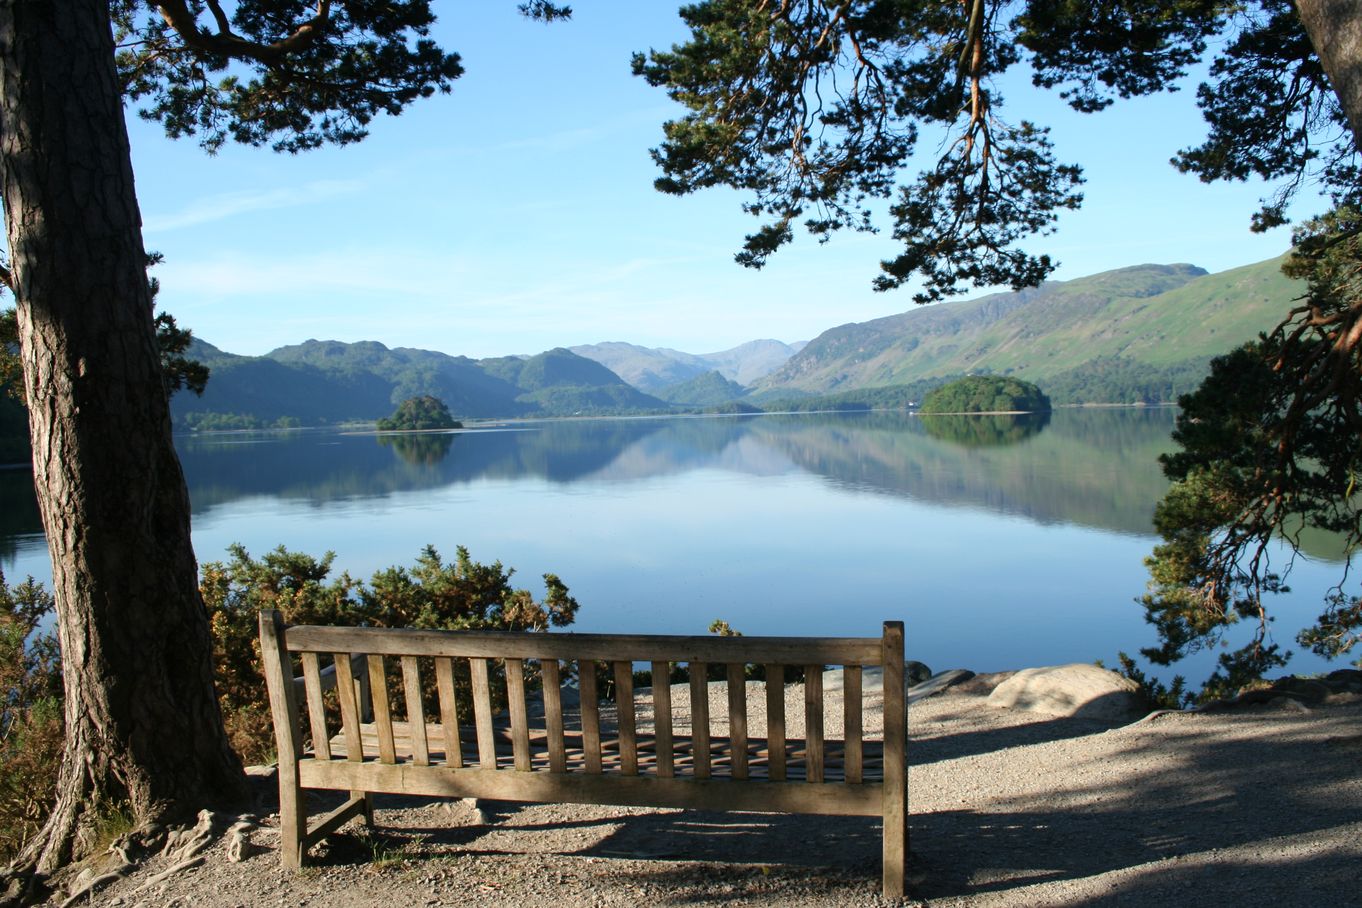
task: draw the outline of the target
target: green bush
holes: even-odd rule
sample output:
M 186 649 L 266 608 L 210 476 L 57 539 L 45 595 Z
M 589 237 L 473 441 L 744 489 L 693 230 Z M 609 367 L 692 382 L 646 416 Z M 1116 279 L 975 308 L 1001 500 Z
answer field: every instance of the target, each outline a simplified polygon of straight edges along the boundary
M 289 624 L 534 631 L 572 624 L 579 606 L 557 575 L 544 574 L 546 596 L 538 602 L 528 590 L 511 588 L 510 579 L 515 572 L 498 562 L 488 565 L 473 561 L 464 547 L 458 547 L 454 564 L 444 564 L 435 548 L 427 545 L 411 568 L 393 567 L 375 573 L 367 584 L 344 573 L 328 581 L 335 554 L 328 552 L 320 559 L 280 547 L 256 560 L 240 544 L 229 547 L 230 561 L 205 563 L 201 572 L 201 588 L 215 640 L 215 667 L 220 702 L 232 744 L 247 762 L 259 762 L 273 755 L 274 741 L 258 646 L 258 613 L 263 609 L 278 609 Z M 423 671 L 428 714 L 435 706 L 432 670 Z M 467 678 L 456 678 L 461 706 L 469 703 Z
M 46 819 L 53 803 L 63 741 L 62 682 L 57 642 L 52 632 L 41 628 L 55 607 L 52 596 L 30 578 L 15 587 L 8 587 L 0 571 L 0 862 L 12 856 Z

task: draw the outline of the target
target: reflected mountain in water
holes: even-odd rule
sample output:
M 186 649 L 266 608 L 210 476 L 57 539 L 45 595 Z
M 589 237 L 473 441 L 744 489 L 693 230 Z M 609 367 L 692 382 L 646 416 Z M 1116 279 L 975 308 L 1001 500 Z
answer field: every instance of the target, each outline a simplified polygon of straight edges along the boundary
M 919 417 L 926 432 L 934 438 L 955 443 L 967 447 L 995 447 L 1016 444 L 1039 433 L 1050 421 L 1050 411 L 1019 414 L 956 414 L 924 415 Z
M 318 502 L 360 499 L 489 479 L 538 479 L 556 483 L 627 483 L 704 468 L 764 476 L 799 471 L 820 475 L 835 485 L 950 506 L 980 507 L 1047 523 L 1068 522 L 1128 533 L 1149 533 L 1153 505 L 1166 487 L 1155 458 L 1167 447 L 1172 411 L 1131 409 L 1009 416 L 941 417 L 928 421 L 906 413 L 805 414 L 746 417 L 555 421 L 436 435 L 347 435 L 312 433 L 198 436 L 181 440 L 182 459 L 197 513 L 244 496 L 262 495 Z
M 409 464 L 432 466 L 440 464 L 448 455 L 453 443 L 453 434 L 446 432 L 436 433 L 406 434 L 380 434 L 377 438 L 378 443 L 393 450 L 402 460 Z
M 807 414 L 724 417 L 547 421 L 439 434 L 387 435 L 302 432 L 187 436 L 177 439 L 195 513 L 201 515 L 238 499 L 259 497 L 311 502 L 358 501 L 488 480 L 619 486 L 701 469 L 765 477 L 806 472 L 848 491 L 894 496 L 950 508 L 975 508 L 1047 524 L 1072 524 L 1125 534 L 1152 535 L 1152 509 L 1167 487 L 1156 458 L 1170 447 L 1173 409 L 1055 410 L 1053 414 L 919 418 L 907 413 Z M 11 556 L 19 540 L 31 541 L 42 529 L 27 472 L 0 473 L 0 557 Z M 1307 553 L 1330 560 L 1341 557 L 1326 540 L 1308 539 Z

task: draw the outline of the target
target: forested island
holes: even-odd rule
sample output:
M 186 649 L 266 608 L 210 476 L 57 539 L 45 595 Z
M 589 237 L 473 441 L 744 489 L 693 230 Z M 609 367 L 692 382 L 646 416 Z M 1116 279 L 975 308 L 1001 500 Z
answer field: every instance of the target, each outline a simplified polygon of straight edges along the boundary
M 1051 410 L 1050 400 L 1036 385 L 1015 378 L 986 375 L 976 375 L 956 380 L 932 391 L 923 399 L 919 412 L 924 415 L 941 414 L 1040 412 Z

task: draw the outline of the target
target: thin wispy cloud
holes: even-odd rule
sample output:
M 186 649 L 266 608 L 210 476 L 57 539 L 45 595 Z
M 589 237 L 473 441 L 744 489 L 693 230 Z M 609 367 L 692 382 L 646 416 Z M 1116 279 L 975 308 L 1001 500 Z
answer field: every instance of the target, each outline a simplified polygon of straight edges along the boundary
M 161 215 L 153 214 L 147 218 L 143 228 L 149 233 L 164 232 L 223 220 L 244 214 L 304 206 L 359 192 L 365 184 L 355 180 L 318 180 L 298 186 L 265 190 L 248 190 L 218 194 L 197 199 L 180 211 Z

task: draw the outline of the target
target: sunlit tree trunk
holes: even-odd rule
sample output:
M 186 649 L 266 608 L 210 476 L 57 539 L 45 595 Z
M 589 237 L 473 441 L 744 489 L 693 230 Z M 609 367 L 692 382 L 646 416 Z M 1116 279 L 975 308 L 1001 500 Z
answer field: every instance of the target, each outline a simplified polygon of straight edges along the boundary
M 16 301 L 37 491 L 51 556 L 66 688 L 66 742 L 56 807 L 43 835 L 30 846 L 24 860 L 44 870 L 77 854 L 99 810 L 126 810 L 139 822 L 164 819 L 241 793 L 241 769 L 227 742 L 213 689 L 210 634 L 198 592 L 185 484 L 171 438 L 167 398 L 160 371 L 124 115 L 114 65 L 108 6 L 100 0 L 0 1 L 0 181 L 11 255 L 10 281 Z
M 1356 0 L 1297 0 L 1297 8 L 1302 22 L 1320 58 L 1321 63 L 1342 105 L 1353 133 L 1355 145 L 1362 151 L 1362 10 Z

